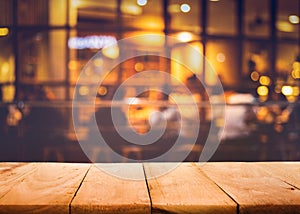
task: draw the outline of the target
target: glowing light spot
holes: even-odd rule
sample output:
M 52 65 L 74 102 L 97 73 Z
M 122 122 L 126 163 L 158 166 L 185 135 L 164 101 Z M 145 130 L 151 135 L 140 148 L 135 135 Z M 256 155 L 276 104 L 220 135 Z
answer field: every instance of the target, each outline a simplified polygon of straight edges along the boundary
M 9 71 L 9 63 L 6 62 L 5 61 L 1 67 L 1 75 L 6 75 Z
M 180 11 L 180 5 L 178 4 L 172 4 L 168 6 L 168 12 L 171 13 L 179 13 Z
M 291 96 L 293 93 L 293 88 L 290 86 L 283 86 L 281 91 L 283 95 L 284 94 L 286 96 Z
M 267 96 L 269 92 L 269 91 L 268 87 L 264 86 L 259 86 L 257 89 L 257 91 L 258 95 L 263 96 Z
M 278 21 L 276 24 L 276 26 L 278 30 L 284 32 L 289 32 L 287 33 L 292 32 L 294 31 L 294 27 L 291 23 L 284 21 Z
M 183 32 L 179 33 L 177 37 L 180 41 L 185 42 L 187 42 L 191 41 L 193 37 L 191 33 L 187 32 Z
M 269 86 L 271 82 L 271 79 L 267 76 L 261 76 L 259 79 L 260 84 L 263 85 Z
M 296 86 L 292 88 L 293 90 L 293 96 L 299 96 L 300 92 L 299 89 L 300 88 Z
M 145 6 L 147 4 L 147 0 L 137 0 L 137 4 L 140 6 Z
M 226 58 L 224 54 L 222 53 L 218 53 L 216 57 L 217 61 L 221 63 L 225 62 Z
M 107 89 L 106 87 L 102 86 L 100 86 L 98 90 L 98 94 L 102 96 L 105 96 L 106 95 L 108 90 Z
M 180 7 L 181 11 L 185 13 L 188 13 L 189 12 L 191 8 L 189 4 L 182 4 Z
M 102 49 L 102 51 L 103 55 L 111 59 L 115 59 L 118 58 L 119 54 L 119 49 L 117 45 L 111 45 L 113 46 L 106 47 Z
M 83 96 L 87 95 L 89 92 L 89 88 L 86 86 L 81 86 L 79 89 L 79 94 Z
M 93 60 L 93 64 L 97 67 L 101 67 L 103 64 L 103 59 L 99 58 L 97 58 Z
M 143 70 L 144 68 L 144 67 L 143 63 L 139 62 L 137 63 L 136 63 L 134 67 L 137 72 L 139 72 Z
M 251 80 L 256 81 L 260 80 L 259 79 L 259 73 L 256 71 L 252 71 L 254 72 L 251 72 L 250 76 Z
M 289 22 L 293 24 L 299 24 L 299 17 L 296 15 L 290 15 L 289 18 Z
M 293 75 L 291 76 L 295 79 L 299 79 L 300 77 L 300 70 L 293 70 L 291 75 Z
M 71 70 L 73 70 L 77 69 L 77 61 L 73 60 L 71 60 L 68 64 L 68 68 Z
M 7 36 L 9 32 L 9 29 L 7 28 L 0 28 L 0 36 Z

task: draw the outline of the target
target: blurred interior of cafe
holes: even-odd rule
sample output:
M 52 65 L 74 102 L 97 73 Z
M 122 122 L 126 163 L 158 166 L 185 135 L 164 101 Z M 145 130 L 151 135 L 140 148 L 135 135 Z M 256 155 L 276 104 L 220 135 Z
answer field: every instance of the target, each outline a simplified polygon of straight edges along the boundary
M 0 161 L 46 161 L 69 162 L 115 162 L 112 153 L 120 154 L 121 160 L 151 161 L 170 150 L 179 136 L 188 143 L 177 147 L 173 157 L 165 161 L 177 161 L 175 153 L 180 157 L 181 152 L 187 155 L 179 161 L 198 161 L 205 144 L 221 142 L 209 161 L 291 161 L 300 160 L 300 0 L 95 0 L 0 0 Z M 167 80 L 155 73 L 128 83 L 120 101 L 116 103 L 118 124 L 133 128 L 141 137 L 151 130 L 151 126 L 159 127 L 160 116 L 170 116 L 172 127 L 163 134 L 160 139 L 147 146 L 132 144 L 115 133 L 110 113 L 115 108 L 111 102 L 120 84 L 136 74 L 149 70 L 166 72 L 188 87 L 192 94 L 185 94 L 175 81 Z M 104 60 L 115 60 L 121 51 L 117 48 L 102 52 L 102 57 L 95 57 L 98 52 L 120 40 L 145 35 L 157 35 L 162 37 L 138 37 L 129 51 L 133 52 L 145 43 L 149 46 L 149 55 L 135 57 L 127 60 L 115 67 L 104 77 L 105 71 Z M 207 86 L 214 86 L 219 80 L 222 85 L 225 104 L 224 114 L 211 114 L 211 95 L 218 99 L 219 93 L 212 91 L 206 92 Z M 190 69 L 175 61 L 155 55 L 166 43 L 163 36 L 169 36 L 176 39 L 177 43 L 172 45 L 169 50 L 170 56 L 190 64 Z M 108 145 L 104 148 L 95 142 L 88 147 L 82 148 L 82 144 L 86 142 L 97 141 L 99 131 Z M 177 113 L 173 107 L 175 98 L 188 104 Z M 199 128 L 192 134 L 195 139 L 191 145 L 190 140 L 183 130 L 179 131 L 177 127 L 191 133 L 195 126 Z M 195 100 L 198 109 L 196 113 L 189 107 L 189 96 Z M 83 105 L 71 105 L 75 95 L 80 99 Z M 163 88 L 170 91 L 170 96 L 164 96 L 158 91 Z M 84 100 L 92 100 L 95 105 L 91 107 L 84 105 Z M 96 117 L 97 127 L 91 127 L 91 119 Z M 181 44 L 187 44 L 197 52 L 193 51 Z M 210 66 L 218 75 L 211 75 Z M 103 79 L 101 85 L 97 84 L 99 77 Z M 87 62 L 94 69 L 88 69 Z M 217 127 L 211 134 L 212 127 Z M 196 80 L 200 76 L 203 81 Z M 79 77 L 82 81 L 78 85 Z M 141 89 L 143 93 L 136 93 Z

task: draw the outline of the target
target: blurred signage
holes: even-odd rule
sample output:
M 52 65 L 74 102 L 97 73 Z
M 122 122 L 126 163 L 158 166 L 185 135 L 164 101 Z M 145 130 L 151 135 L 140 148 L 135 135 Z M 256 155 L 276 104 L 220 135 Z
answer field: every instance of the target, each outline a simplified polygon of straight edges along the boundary
M 101 35 L 98 36 L 94 35 L 96 36 L 77 37 L 73 37 L 69 38 L 68 43 L 68 47 L 72 49 L 100 49 L 117 43 L 117 41 L 115 37 L 111 36 L 107 36 Z

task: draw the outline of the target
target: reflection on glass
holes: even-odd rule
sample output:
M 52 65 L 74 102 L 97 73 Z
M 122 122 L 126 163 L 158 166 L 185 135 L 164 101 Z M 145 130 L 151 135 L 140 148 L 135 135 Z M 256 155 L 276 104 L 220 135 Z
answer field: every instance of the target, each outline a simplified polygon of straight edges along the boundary
M 232 86 L 237 84 L 239 79 L 238 78 L 238 48 L 236 43 L 235 42 L 223 41 L 209 41 L 207 44 L 207 51 L 206 56 L 208 60 L 219 76 L 220 79 L 224 85 L 228 85 Z M 206 81 L 210 84 L 214 84 L 216 80 L 215 79 L 211 79 L 211 75 L 208 74 L 211 72 L 206 72 L 205 75 Z
M 266 37 L 270 35 L 270 14 L 269 10 L 270 6 L 268 0 L 246 0 L 245 2 L 244 9 L 245 13 L 244 24 L 244 33 L 249 36 L 260 37 Z
M 19 64 L 20 80 L 23 82 L 27 82 L 31 83 L 34 82 L 57 81 L 61 81 L 65 79 L 66 73 L 66 68 L 65 64 L 66 60 L 66 36 L 67 34 L 65 30 L 53 30 L 45 33 L 43 32 L 25 32 L 21 33 L 19 39 L 20 43 L 19 50 Z
M 78 23 L 77 23 L 80 28 L 86 28 L 90 27 L 91 28 L 97 26 L 101 26 L 102 29 L 104 26 L 109 27 L 116 27 L 117 25 L 117 2 L 116 0 L 104 1 L 94 1 L 82 0 L 80 1 L 72 1 L 73 3 L 72 7 L 76 8 L 77 14 L 73 14 L 73 19 L 77 19 Z
M 290 0 L 279 0 L 278 3 L 278 7 L 277 22 L 276 24 L 278 36 L 281 38 L 288 38 L 299 39 L 299 15 L 300 17 L 299 11 L 300 5 L 300 1 Z
M 226 1 L 209 1 L 208 4 L 208 15 L 207 32 L 210 34 L 227 34 L 232 35 L 237 33 L 237 24 L 236 5 L 236 1 L 234 0 L 228 0 Z
M 171 23 L 170 21 L 171 28 L 172 30 L 191 31 L 195 33 L 200 33 L 201 29 L 200 27 L 201 19 L 200 7 L 203 1 L 193 0 L 188 1 L 189 9 L 191 9 L 185 12 L 181 10 L 181 6 L 184 10 L 186 6 L 188 10 L 188 8 L 185 4 L 188 2 L 186 1 L 180 0 L 182 1 L 175 0 L 171 0 L 169 3 L 168 7 L 168 11 L 171 17 Z
M 138 5 L 136 0 L 123 0 L 121 6 L 121 14 L 123 19 L 123 23 L 124 27 L 143 29 L 152 30 L 163 30 L 164 28 L 163 13 L 162 8 L 162 2 L 161 0 L 151 1 L 147 1 L 147 3 L 143 6 Z

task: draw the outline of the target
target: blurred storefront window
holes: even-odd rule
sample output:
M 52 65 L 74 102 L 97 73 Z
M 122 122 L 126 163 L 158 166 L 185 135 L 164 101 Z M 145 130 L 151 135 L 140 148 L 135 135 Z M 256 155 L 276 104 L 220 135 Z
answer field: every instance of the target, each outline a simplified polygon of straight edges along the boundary
M 141 30 L 150 29 L 155 31 L 158 30 L 163 30 L 165 26 L 164 25 L 163 1 L 162 0 L 150 1 L 152 0 L 147 1 L 147 0 L 142 1 L 132 0 L 123 0 L 121 4 L 121 13 L 123 28 L 128 29 L 137 29 Z
M 207 10 L 208 14 L 207 23 L 207 30 L 208 34 L 219 34 L 232 35 L 236 35 L 237 33 L 237 1 L 233 0 L 228 0 L 224 1 L 208 1 L 208 6 Z
M 269 7 L 270 9 L 270 5 L 268 0 L 245 0 L 244 5 L 244 27 L 244 31 L 245 35 L 253 37 L 268 37 L 270 34 L 271 27 L 270 12 Z
M 300 29 L 299 31 L 299 26 L 300 20 L 299 22 L 300 16 L 299 11 L 300 5 L 300 1 L 294 0 L 278 0 L 278 9 L 276 26 L 277 30 L 277 34 L 279 38 L 284 39 L 296 39 L 300 40 L 299 35 Z
M 168 8 L 168 12 L 170 15 L 170 29 L 172 30 L 176 30 L 193 32 L 198 34 L 201 33 L 202 28 L 200 23 L 202 22 L 201 11 L 202 1 L 194 0 L 190 1 L 186 1 L 182 0 L 181 1 L 175 0 L 171 0 L 169 3 Z

